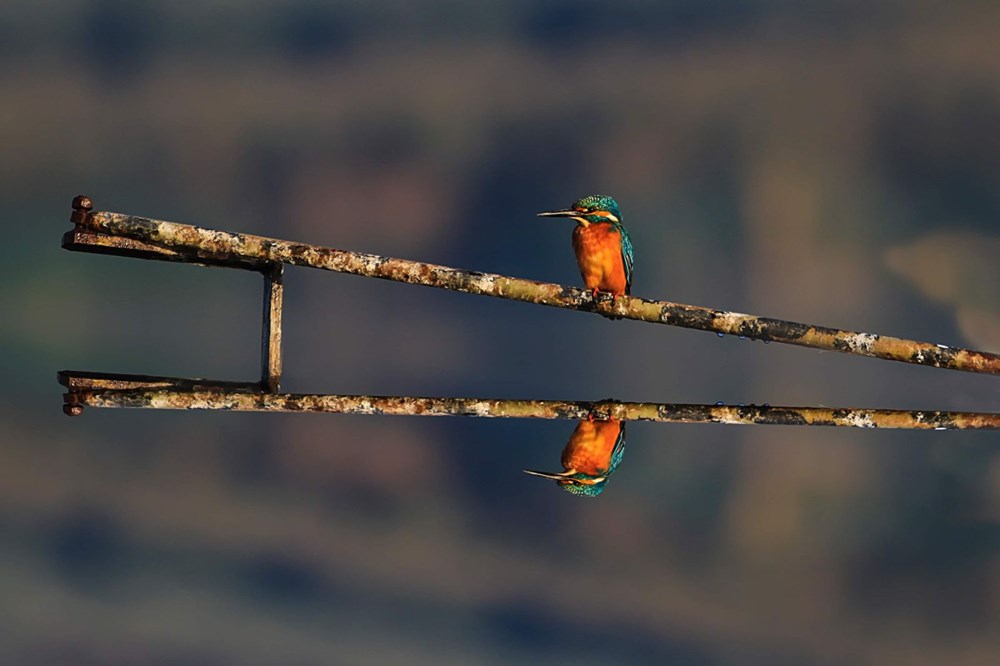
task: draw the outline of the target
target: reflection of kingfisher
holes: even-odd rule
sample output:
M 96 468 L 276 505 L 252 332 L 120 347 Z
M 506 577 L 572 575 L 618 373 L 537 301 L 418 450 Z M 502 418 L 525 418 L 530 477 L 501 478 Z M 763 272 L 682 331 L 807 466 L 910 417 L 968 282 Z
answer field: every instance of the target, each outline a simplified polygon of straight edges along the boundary
M 630 294 L 633 270 L 633 248 L 627 232 L 622 223 L 622 219 L 617 202 L 611 196 L 591 195 L 576 201 L 570 209 L 538 213 L 539 216 L 568 217 L 577 221 L 572 240 L 578 264 L 586 287 L 596 298 L 599 291 L 608 292 L 615 296 Z
M 625 422 L 614 419 L 600 421 L 583 420 L 577 426 L 562 452 L 561 461 L 565 471 L 561 473 L 549 473 L 530 470 L 524 470 L 528 474 L 556 480 L 559 486 L 565 490 L 576 495 L 595 496 L 602 492 L 608 479 L 618 467 L 623 457 L 625 445 Z

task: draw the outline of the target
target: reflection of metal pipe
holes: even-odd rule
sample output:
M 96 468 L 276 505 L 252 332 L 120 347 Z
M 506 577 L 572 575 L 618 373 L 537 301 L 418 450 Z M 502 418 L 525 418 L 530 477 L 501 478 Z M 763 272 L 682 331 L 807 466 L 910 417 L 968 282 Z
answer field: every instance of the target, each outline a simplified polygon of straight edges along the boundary
M 922 429 L 1000 429 L 1000 414 L 906 410 L 840 409 L 805 407 L 666 404 L 609 401 L 587 402 L 418 397 L 267 393 L 257 384 L 214 384 L 208 381 L 114 375 L 90 376 L 80 373 L 62 373 L 59 378 L 70 389 L 65 396 L 67 414 L 79 414 L 84 407 L 334 413 L 358 414 L 560 419 L 576 420 L 589 418 L 684 423 L 708 423 Z M 141 388 L 144 379 L 151 388 Z M 108 388 L 117 385 L 129 388 Z
M 270 264 L 298 265 L 577 310 L 588 311 L 630 319 L 677 326 L 922 365 L 973 372 L 1000 374 L 1000 355 L 890 337 L 855 332 L 629 296 L 594 299 L 590 292 L 582 289 L 491 274 L 466 271 L 436 265 L 217 230 L 109 212 L 92 212 L 90 198 L 76 197 L 72 220 L 77 227 L 64 237 L 63 245 L 68 249 L 262 270 Z

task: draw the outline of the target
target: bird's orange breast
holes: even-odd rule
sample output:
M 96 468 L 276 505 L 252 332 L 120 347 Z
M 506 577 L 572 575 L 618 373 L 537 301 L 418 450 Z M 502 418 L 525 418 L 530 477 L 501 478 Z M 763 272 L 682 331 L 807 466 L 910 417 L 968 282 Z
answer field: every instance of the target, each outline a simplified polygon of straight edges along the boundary
M 623 259 L 620 232 L 610 223 L 579 225 L 573 231 L 573 245 L 577 260 L 586 288 L 610 292 L 616 295 L 625 294 L 627 284 L 626 273 Z
M 562 464 L 565 469 L 571 469 L 593 476 L 600 476 L 607 473 L 611 459 L 622 425 L 620 421 L 612 419 L 605 421 L 581 421 L 572 435 L 562 453 Z

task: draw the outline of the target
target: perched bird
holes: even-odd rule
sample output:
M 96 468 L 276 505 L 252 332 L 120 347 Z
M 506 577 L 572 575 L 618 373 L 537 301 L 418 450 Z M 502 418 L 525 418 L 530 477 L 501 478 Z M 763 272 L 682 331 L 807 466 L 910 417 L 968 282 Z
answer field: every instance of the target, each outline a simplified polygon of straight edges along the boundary
M 531 470 L 524 470 L 527 474 L 555 480 L 560 487 L 572 494 L 586 496 L 597 496 L 603 491 L 608 479 L 618 467 L 623 457 L 625 445 L 625 422 L 614 419 L 595 421 L 587 419 L 579 423 L 562 451 L 561 462 L 565 471 L 558 473 L 550 473 Z
M 578 222 L 573 232 L 572 241 L 579 268 L 586 288 L 592 291 L 593 297 L 597 298 L 599 292 L 608 292 L 614 297 L 630 294 L 633 271 L 633 247 L 628 234 L 622 223 L 622 217 L 616 199 L 603 195 L 591 195 L 577 201 L 568 209 L 537 213 L 544 217 L 568 217 Z

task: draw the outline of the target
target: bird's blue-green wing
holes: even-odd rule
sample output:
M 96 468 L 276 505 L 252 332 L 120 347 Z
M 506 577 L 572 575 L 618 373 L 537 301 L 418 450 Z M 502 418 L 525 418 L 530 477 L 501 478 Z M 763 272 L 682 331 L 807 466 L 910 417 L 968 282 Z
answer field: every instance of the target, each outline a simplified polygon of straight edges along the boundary
M 608 470 L 606 474 L 609 476 L 615 471 L 621 462 L 624 454 L 625 446 L 625 441 L 626 423 L 622 421 L 621 426 L 612 454 Z
M 630 295 L 631 286 L 632 282 L 634 258 L 633 253 L 633 247 L 629 236 L 624 227 L 619 225 L 619 230 L 621 237 L 621 241 L 622 255 L 626 278 L 626 286 L 625 293 Z

